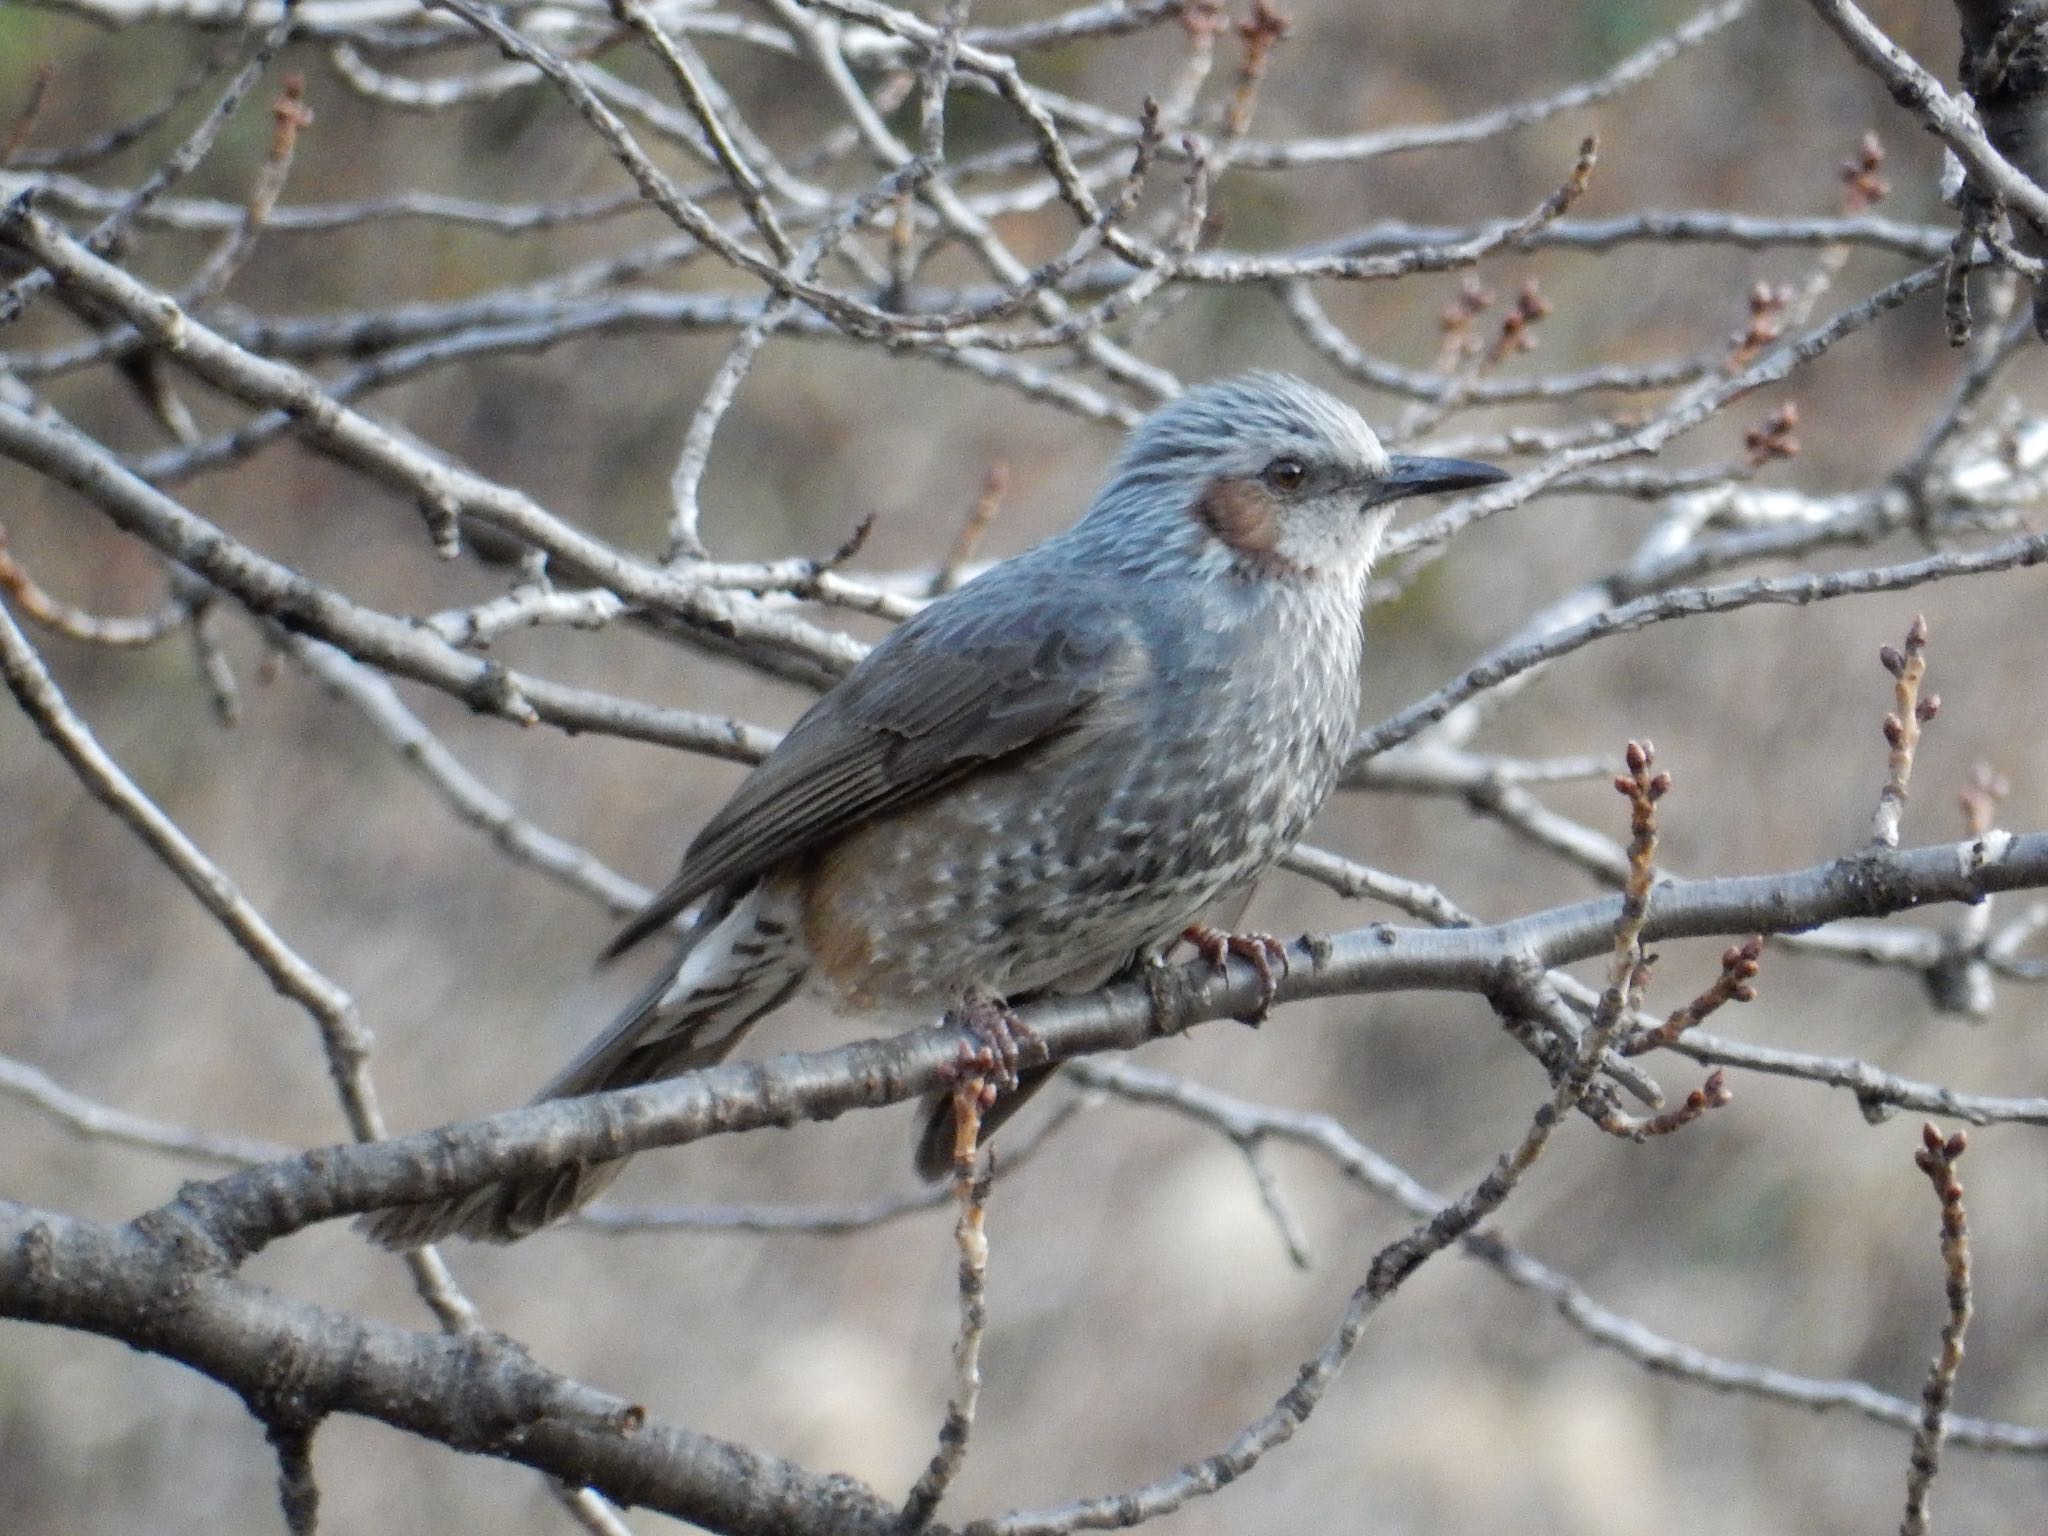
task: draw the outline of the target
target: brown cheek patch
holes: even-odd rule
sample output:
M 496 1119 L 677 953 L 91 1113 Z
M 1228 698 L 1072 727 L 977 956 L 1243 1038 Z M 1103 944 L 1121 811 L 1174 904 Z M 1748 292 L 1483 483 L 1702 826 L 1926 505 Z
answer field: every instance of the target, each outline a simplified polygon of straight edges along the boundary
M 1226 546 L 1255 560 L 1272 557 L 1279 541 L 1279 511 L 1271 495 L 1253 481 L 1238 477 L 1218 477 L 1210 482 L 1192 505 L 1192 515 Z

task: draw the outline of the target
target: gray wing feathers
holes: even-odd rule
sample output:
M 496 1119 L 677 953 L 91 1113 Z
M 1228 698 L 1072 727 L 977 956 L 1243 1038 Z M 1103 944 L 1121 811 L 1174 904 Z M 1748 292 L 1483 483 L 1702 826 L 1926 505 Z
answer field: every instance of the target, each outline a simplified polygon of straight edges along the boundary
M 901 628 L 805 714 L 692 843 L 677 877 L 625 928 L 605 953 L 614 956 L 658 929 L 705 892 L 754 879 L 784 860 L 815 849 L 872 817 L 917 801 L 975 770 L 1075 727 L 1098 701 L 1106 684 L 1138 647 L 1119 616 L 1086 611 L 1065 592 L 1057 620 L 1032 601 L 964 617 L 941 602 Z

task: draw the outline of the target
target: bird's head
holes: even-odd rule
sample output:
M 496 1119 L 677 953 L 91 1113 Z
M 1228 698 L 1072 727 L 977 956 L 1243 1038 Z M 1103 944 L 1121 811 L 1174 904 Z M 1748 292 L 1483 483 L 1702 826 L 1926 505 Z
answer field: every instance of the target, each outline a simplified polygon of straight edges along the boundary
M 1245 578 L 1332 577 L 1362 581 L 1397 501 L 1411 496 L 1476 488 L 1505 480 L 1507 474 L 1489 465 L 1461 460 L 1389 455 L 1357 412 L 1331 395 L 1287 374 L 1252 372 L 1198 386 L 1160 409 L 1137 426 L 1086 524 L 1127 546 L 1187 551 L 1201 564 Z

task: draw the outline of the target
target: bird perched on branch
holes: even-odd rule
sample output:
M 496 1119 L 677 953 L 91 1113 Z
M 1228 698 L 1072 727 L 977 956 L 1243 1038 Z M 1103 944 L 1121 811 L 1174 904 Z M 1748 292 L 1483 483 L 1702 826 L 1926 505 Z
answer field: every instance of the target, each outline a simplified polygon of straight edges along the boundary
M 619 936 L 608 953 L 621 953 L 697 905 L 677 957 L 627 1011 L 539 1093 L 544 1100 L 636 1085 L 718 1063 L 757 1021 L 809 982 L 848 1012 L 956 1015 L 999 1042 L 1008 1006 L 1041 993 L 1087 989 L 1171 946 L 1212 902 L 1246 888 L 1302 835 L 1335 784 L 1356 724 L 1365 583 L 1394 502 L 1418 494 L 1467 490 L 1506 478 L 1482 463 L 1389 455 L 1351 407 L 1293 377 L 1257 372 L 1192 389 L 1137 427 L 1094 504 L 1075 525 L 933 602 L 892 634 L 808 710 L 689 846 L 679 874 Z M 621 1160 L 571 1165 L 368 1218 L 376 1241 L 403 1248 L 451 1235 L 509 1242 L 583 1205 L 624 1166 Z M 920 1146 L 919 1167 L 937 1174 L 954 1156 L 950 1098 L 939 1100 Z M 983 1120 L 991 1124 L 1053 1069 L 1039 1064 Z M 1247 940 L 1198 929 L 1215 957 Z

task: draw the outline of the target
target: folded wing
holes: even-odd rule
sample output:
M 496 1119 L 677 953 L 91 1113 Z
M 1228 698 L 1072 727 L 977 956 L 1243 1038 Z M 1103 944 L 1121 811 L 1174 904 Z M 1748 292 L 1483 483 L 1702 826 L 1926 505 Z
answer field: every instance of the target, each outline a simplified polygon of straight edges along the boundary
M 989 603 L 986 591 L 968 612 L 943 602 L 904 625 L 804 715 L 690 845 L 679 873 L 614 940 L 606 956 L 617 955 L 657 930 L 709 890 L 748 883 L 784 861 L 819 849 L 871 818 L 915 803 L 991 764 L 1041 746 L 1081 726 L 1103 704 L 1118 680 L 1144 668 L 1143 652 L 1102 593 L 1098 603 L 1065 589 L 1054 613 L 1026 589 L 1012 603 Z

